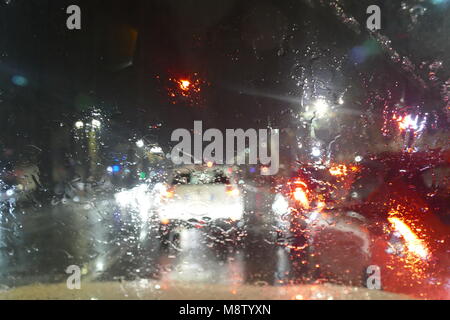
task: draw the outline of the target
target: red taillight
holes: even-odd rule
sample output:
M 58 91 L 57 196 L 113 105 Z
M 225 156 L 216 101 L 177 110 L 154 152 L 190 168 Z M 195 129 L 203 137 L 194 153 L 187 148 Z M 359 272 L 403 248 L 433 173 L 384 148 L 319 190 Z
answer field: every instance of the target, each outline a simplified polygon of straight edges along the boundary
M 309 209 L 310 206 L 309 201 L 310 203 L 308 196 L 308 189 L 306 184 L 302 181 L 298 179 L 297 179 L 292 182 L 288 183 L 290 184 L 291 195 L 295 201 L 299 202 L 305 209 Z
M 227 185 L 226 188 L 226 193 L 229 195 L 234 196 L 238 196 L 239 194 L 239 190 L 230 185 Z
M 174 189 L 172 188 L 168 188 L 162 192 L 161 197 L 164 199 L 170 199 L 174 197 Z
M 167 198 L 173 198 L 174 194 L 175 193 L 171 190 L 167 190 L 169 191 L 166 191 L 165 196 Z
M 304 208 L 308 209 L 309 207 L 309 202 L 308 197 L 306 192 L 303 188 L 299 187 L 298 187 L 296 188 L 295 188 L 292 194 L 295 200 L 299 202 Z

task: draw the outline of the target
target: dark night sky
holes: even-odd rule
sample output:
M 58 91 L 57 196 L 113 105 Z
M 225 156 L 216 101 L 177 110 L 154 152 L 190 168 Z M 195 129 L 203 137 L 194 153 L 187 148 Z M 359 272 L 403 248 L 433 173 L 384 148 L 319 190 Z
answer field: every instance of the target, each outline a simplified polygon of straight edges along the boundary
M 367 33 L 355 34 L 336 18 L 328 7 L 319 5 L 327 1 L 282 1 L 260 0 L 240 1 L 234 0 L 208 1 L 202 0 L 114 1 L 19 0 L 0 4 L 0 77 L 4 99 L 8 102 L 3 111 L 2 126 L 14 131 L 21 129 L 29 139 L 47 138 L 42 128 L 50 129 L 58 122 L 71 123 L 86 106 L 95 105 L 106 111 L 120 134 L 127 135 L 133 131 L 144 132 L 147 125 L 162 121 L 168 133 L 174 127 L 189 127 L 195 119 L 204 121 L 206 126 L 222 128 L 233 127 L 266 127 L 268 115 L 276 126 L 291 126 L 291 114 L 299 108 L 297 101 L 303 92 L 296 84 L 300 77 L 298 69 L 309 66 L 311 59 L 319 59 L 319 74 L 337 73 L 331 75 L 337 93 L 350 84 L 348 109 L 361 108 L 361 104 L 370 96 L 370 89 L 386 94 L 389 89 L 393 99 L 398 99 L 401 91 L 395 84 L 401 83 L 406 92 L 406 100 L 415 103 L 433 104 L 437 100 L 435 89 L 425 93 L 397 67 L 392 65 L 383 53 L 358 66 L 348 59 L 343 62 L 341 71 L 331 70 L 335 61 L 347 56 L 352 48 L 368 39 Z M 407 30 L 407 17 L 398 15 L 399 4 L 376 1 L 382 6 L 384 33 L 392 39 L 395 48 L 402 54 L 408 55 L 417 66 L 422 61 L 438 59 L 449 63 L 449 45 L 445 10 L 433 9 L 434 17 L 423 21 L 422 29 Z M 191 76 L 196 71 L 209 85 L 202 91 L 200 104 L 193 106 L 181 99 L 173 106 L 167 96 L 168 77 Z M 65 9 L 69 4 L 79 4 L 82 10 L 82 31 L 68 31 L 65 27 L 66 16 Z M 344 1 L 346 10 L 360 22 L 365 23 L 365 8 L 374 1 Z M 25 88 L 11 85 L 11 76 L 21 74 L 29 80 Z M 130 30 L 137 31 L 135 51 L 130 50 Z M 134 64 L 123 69 L 120 65 L 131 59 Z M 447 67 L 440 76 L 444 79 L 449 75 Z

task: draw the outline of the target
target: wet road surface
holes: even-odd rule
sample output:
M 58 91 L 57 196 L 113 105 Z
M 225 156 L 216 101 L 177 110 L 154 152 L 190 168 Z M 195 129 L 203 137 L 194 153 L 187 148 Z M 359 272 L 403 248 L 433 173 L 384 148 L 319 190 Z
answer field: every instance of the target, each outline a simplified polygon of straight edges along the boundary
M 246 216 L 242 240 L 238 246 L 232 242 L 228 243 L 226 238 L 220 243 L 212 241 L 206 230 L 193 228 L 180 230 L 178 241 L 170 244 L 166 247 L 161 244 L 157 225 L 150 219 L 142 217 L 132 209 L 121 208 L 111 195 L 82 200 L 77 203 L 71 201 L 67 203 L 39 207 L 17 208 L 10 212 L 3 212 L 0 230 L 0 284 L 5 287 L 15 287 L 38 282 L 48 283 L 65 281 L 68 275 L 64 272 L 69 265 L 78 265 L 81 269 L 84 281 L 99 281 L 148 279 L 175 280 L 225 284 L 236 284 L 251 283 L 275 285 L 288 280 L 290 265 L 289 252 L 275 245 L 275 229 L 270 208 L 274 197 L 267 190 L 252 188 L 245 192 Z

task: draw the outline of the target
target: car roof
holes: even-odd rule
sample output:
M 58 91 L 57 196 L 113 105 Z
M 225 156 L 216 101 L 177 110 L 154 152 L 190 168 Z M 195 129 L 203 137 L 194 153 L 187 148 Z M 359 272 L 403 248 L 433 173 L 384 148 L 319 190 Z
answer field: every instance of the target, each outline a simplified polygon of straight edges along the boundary
M 210 168 L 205 166 L 197 165 L 187 165 L 181 167 L 173 168 L 170 175 L 172 178 L 177 175 L 184 174 L 190 174 L 195 172 L 200 173 L 200 172 L 207 173 L 215 174 L 217 173 L 221 173 L 229 177 L 231 173 L 227 171 L 230 168 L 232 168 L 232 166 L 219 165 L 216 166 L 216 165 Z

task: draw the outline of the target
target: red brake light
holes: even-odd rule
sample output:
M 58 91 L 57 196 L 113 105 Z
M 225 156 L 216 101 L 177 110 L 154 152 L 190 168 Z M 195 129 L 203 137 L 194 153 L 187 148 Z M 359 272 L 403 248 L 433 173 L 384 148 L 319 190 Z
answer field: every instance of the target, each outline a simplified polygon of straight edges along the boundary
M 297 187 L 293 192 L 293 196 L 296 201 L 300 202 L 300 203 L 304 208 L 308 209 L 309 207 L 309 201 L 307 195 L 307 194 L 303 188 Z
M 291 183 L 290 190 L 291 188 L 291 195 L 295 201 L 299 202 L 305 209 L 309 209 L 310 205 L 309 206 L 308 192 L 308 188 L 306 184 L 302 181 L 298 179 Z
M 170 199 L 174 197 L 174 189 L 172 188 L 168 188 L 162 192 L 161 197 L 164 199 Z
M 239 195 L 239 190 L 235 188 L 231 185 L 227 185 L 226 188 L 226 192 L 228 195 L 235 196 Z

